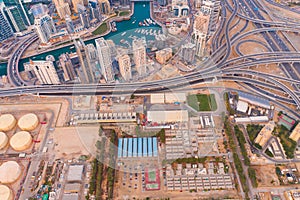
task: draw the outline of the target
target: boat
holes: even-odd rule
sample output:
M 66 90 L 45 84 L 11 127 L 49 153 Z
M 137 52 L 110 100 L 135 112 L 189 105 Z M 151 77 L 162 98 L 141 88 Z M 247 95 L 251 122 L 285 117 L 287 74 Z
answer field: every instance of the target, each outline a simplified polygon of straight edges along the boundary
M 143 7 L 145 7 L 145 4 L 143 4 Z
M 124 32 L 120 35 L 123 36 L 127 33 L 125 32 Z
M 72 46 L 69 48 L 72 49 L 76 47 Z
M 157 22 L 153 21 L 153 25 L 156 25 L 156 23 Z
M 120 42 L 122 44 L 124 44 L 126 41 L 127 40 L 121 39 Z
M 135 24 L 136 20 L 135 20 L 131 23 L 134 24 Z
M 139 26 L 142 26 L 144 24 L 141 22 L 139 22 Z

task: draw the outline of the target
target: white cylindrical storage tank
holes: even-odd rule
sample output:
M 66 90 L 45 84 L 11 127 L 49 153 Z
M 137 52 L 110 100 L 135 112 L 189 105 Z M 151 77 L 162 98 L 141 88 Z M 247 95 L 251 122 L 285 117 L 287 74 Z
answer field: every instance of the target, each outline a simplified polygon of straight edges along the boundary
M 39 121 L 37 116 L 35 114 L 31 113 L 24 115 L 19 119 L 18 124 L 19 128 L 22 130 L 27 131 L 31 131 L 35 129 L 38 125 Z
M 13 183 L 14 182 L 18 180 L 21 174 L 21 168 L 19 164 L 17 162 L 13 161 L 6 161 L 8 162 L 4 162 L 0 167 L 0 183 L 5 184 Z
M 20 131 L 13 135 L 10 140 L 10 145 L 14 150 L 18 151 L 22 151 L 27 149 L 31 146 L 32 142 L 32 137 L 29 132 L 25 131 Z
M 0 116 L 0 131 L 4 131 L 4 132 L 12 130 L 15 126 L 16 124 L 16 120 L 14 116 L 10 114 L 4 114 Z
M 0 149 L 3 149 L 8 143 L 8 139 L 7 135 L 3 132 L 0 132 Z
M 13 200 L 13 195 L 12 191 L 8 186 L 4 185 L 0 185 L 0 199 L 3 200 Z

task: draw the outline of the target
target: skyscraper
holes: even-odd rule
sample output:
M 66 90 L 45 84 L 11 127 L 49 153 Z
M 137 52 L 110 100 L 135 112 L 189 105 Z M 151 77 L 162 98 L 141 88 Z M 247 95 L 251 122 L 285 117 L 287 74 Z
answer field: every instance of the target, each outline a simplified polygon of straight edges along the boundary
M 63 54 L 59 57 L 59 61 L 61 66 L 63 70 L 64 76 L 64 80 L 66 81 L 70 81 L 75 79 L 76 75 L 74 68 L 74 66 L 72 64 L 69 54 Z
M 98 53 L 99 60 L 102 73 L 104 77 L 107 82 L 111 82 L 114 81 L 114 76 L 112 67 L 112 63 L 111 56 L 110 47 L 107 42 L 107 41 L 104 40 L 104 38 L 100 38 L 95 40 Z
M 158 4 L 161 6 L 166 6 L 167 4 L 167 0 L 157 0 Z
M 13 37 L 13 33 L 11 28 L 9 24 L 5 18 L 5 17 L 0 9 L 0 28 L 1 26 L 0 31 L 0 42 L 1 42 L 11 37 Z
M 84 5 L 78 4 L 77 7 L 78 13 L 81 23 L 84 28 L 89 28 L 90 25 L 89 20 L 90 22 L 89 18 L 89 15 Z
M 207 37 L 208 32 L 209 18 L 210 18 L 209 15 L 208 15 L 201 12 L 195 16 L 195 21 L 193 27 L 192 41 L 196 46 L 196 55 L 198 56 L 202 56 L 204 53 Z
M 196 50 L 195 46 L 197 45 L 190 43 L 186 43 L 188 44 L 185 44 L 181 46 L 180 55 L 183 61 L 188 62 L 186 63 L 190 63 L 194 62 Z
M 47 14 L 42 14 L 44 15 L 40 15 L 35 18 L 35 23 L 34 23 L 36 31 L 42 43 L 47 43 L 49 40 L 52 34 L 56 33 L 56 29 L 52 18 Z
M 86 45 L 87 52 L 89 57 L 90 63 L 91 66 L 94 71 L 95 77 L 98 81 L 101 78 L 100 67 L 98 54 L 97 50 L 93 44 L 90 44 Z
M 6 17 L 8 20 L 14 32 L 21 32 L 27 30 L 27 27 L 33 24 L 33 16 L 29 14 L 27 7 L 25 6 L 21 0 L 3 0 L 4 6 L 5 4 L 5 9 L 4 9 Z
M 52 61 L 34 61 L 30 60 L 30 64 L 29 65 L 34 71 L 41 85 L 42 84 L 60 84 L 60 82 L 56 71 Z
M 145 38 L 139 38 L 141 39 L 137 39 L 133 40 L 133 57 L 136 69 L 139 75 L 141 76 L 146 74 L 146 47 L 145 49 L 146 42 Z
M 101 21 L 101 17 L 100 8 L 99 4 L 97 0 L 89 0 L 90 17 L 92 19 L 98 19 L 96 20 Z
M 48 10 L 47 5 L 40 3 L 38 4 L 36 4 L 32 6 L 30 10 L 35 18 L 43 14 L 48 13 Z
M 66 15 L 72 16 L 71 15 L 71 11 L 68 3 L 63 0 L 53 0 L 54 3 L 59 16 L 60 16 L 61 19 L 64 19 Z
M 73 22 L 69 15 L 66 15 L 65 18 L 67 29 L 68 33 L 70 34 L 74 33 L 74 29 L 75 30 Z
M 83 5 L 84 5 L 84 4 L 83 0 L 72 0 L 73 7 L 75 12 L 78 13 L 78 4 Z
M 131 66 L 130 57 L 126 54 L 124 55 L 123 55 L 119 57 L 118 56 L 118 60 L 120 72 L 125 81 L 129 81 L 132 77 Z
M 80 64 L 82 71 L 79 75 L 81 82 L 86 84 L 89 83 L 94 83 L 95 81 L 94 73 L 93 70 L 88 52 L 86 47 L 83 41 L 80 39 L 79 41 L 75 41 L 75 43 L 76 51 L 80 61 Z
M 109 9 L 111 9 L 110 6 L 110 2 L 107 0 L 99 0 L 100 8 L 101 15 L 102 14 L 108 15 L 109 14 L 111 10 Z

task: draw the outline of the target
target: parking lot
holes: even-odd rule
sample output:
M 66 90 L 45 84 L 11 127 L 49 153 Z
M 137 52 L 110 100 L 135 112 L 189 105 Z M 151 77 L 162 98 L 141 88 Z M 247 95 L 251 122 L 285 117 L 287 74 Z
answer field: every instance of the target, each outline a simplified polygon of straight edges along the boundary
M 146 197 L 152 194 L 153 194 L 153 191 L 150 192 L 145 189 L 146 185 L 145 180 L 146 182 L 146 170 L 151 168 L 152 169 L 158 168 L 158 160 L 157 162 L 155 161 L 150 163 L 148 159 L 146 158 L 141 158 L 137 161 L 133 162 L 128 160 L 125 161 L 123 160 L 119 162 L 119 169 L 117 173 L 117 178 L 118 182 L 117 182 L 115 190 L 116 192 L 115 197 L 118 199 L 132 199 L 133 197 L 140 198 Z

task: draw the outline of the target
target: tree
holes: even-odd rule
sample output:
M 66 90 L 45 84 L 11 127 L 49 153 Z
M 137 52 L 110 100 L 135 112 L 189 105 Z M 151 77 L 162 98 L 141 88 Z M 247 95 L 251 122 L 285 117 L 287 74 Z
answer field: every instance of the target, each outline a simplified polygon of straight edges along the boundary
M 135 97 L 134 93 L 133 95 L 132 93 L 130 99 L 134 99 Z

